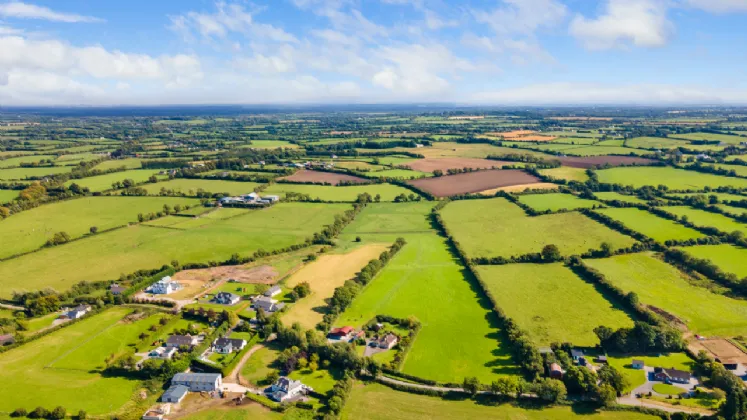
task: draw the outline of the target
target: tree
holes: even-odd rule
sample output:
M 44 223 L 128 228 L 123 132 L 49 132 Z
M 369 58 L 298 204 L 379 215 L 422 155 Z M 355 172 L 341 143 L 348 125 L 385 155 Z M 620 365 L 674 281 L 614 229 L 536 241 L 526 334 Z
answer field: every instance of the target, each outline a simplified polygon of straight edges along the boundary
M 726 420 L 742 420 L 747 419 L 747 396 L 741 386 L 732 388 L 727 394 L 726 400 L 722 407 L 722 414 Z
M 551 403 L 555 403 L 562 400 L 566 397 L 567 393 L 566 387 L 561 381 L 547 378 L 542 378 L 534 384 L 536 394 L 543 400 Z
M 562 256 L 557 246 L 553 244 L 548 244 L 542 249 L 541 254 L 543 260 L 548 262 L 552 262 L 561 260 Z
M 614 250 L 611 244 L 607 242 L 603 242 L 601 245 L 601 250 L 603 255 L 606 256 L 611 256 L 614 252 Z
M 63 419 L 66 417 L 67 413 L 65 408 L 61 406 L 57 406 L 50 414 L 49 417 L 50 419 L 59 420 Z
M 0 219 L 2 219 L 6 218 L 10 216 L 10 209 L 9 209 L 6 207 L 0 206 Z
M 77 415 L 77 419 L 80 420 L 84 420 L 87 418 L 87 414 L 86 411 L 82 410 L 80 410 Z
M 28 413 L 26 409 L 24 408 L 17 408 L 19 409 L 15 409 L 10 415 L 12 417 L 26 417 Z
M 495 394 L 501 394 L 507 396 L 513 395 L 517 392 L 518 388 L 518 382 L 515 378 L 511 376 L 501 377 L 495 381 L 491 383 L 491 391 Z
M 437 169 L 433 171 L 433 176 L 435 177 L 439 177 L 443 176 L 443 172 L 444 171 Z
M 480 388 L 480 384 L 479 380 L 475 377 L 468 377 L 464 379 L 463 384 L 463 389 L 467 392 L 474 396 L 476 395 Z
M 610 385 L 617 393 L 622 394 L 625 390 L 630 384 L 628 378 L 622 374 L 619 370 L 609 365 L 603 365 L 601 369 L 597 372 L 600 380 L 604 384 Z
M 40 419 L 45 418 L 49 416 L 49 411 L 42 407 L 40 406 L 35 408 L 32 412 L 28 414 L 28 417 L 34 419 Z
M 574 393 L 589 393 L 595 390 L 597 381 L 597 374 L 585 367 L 573 366 L 569 368 L 564 376 L 564 383 L 568 390 Z
M 91 234 L 96 234 L 98 231 L 98 227 L 94 226 L 91 226 L 89 230 Z
M 596 391 L 596 397 L 599 402 L 606 407 L 614 405 L 616 401 L 617 397 L 617 393 L 615 389 L 610 385 L 605 383 L 598 387 Z

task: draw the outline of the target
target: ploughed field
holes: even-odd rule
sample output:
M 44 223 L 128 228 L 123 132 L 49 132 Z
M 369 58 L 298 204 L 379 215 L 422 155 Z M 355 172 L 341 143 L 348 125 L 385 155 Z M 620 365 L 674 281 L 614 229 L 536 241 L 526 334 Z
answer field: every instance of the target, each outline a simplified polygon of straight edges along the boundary
M 654 160 L 641 157 L 627 156 L 591 156 L 585 157 L 564 156 L 560 157 L 553 157 L 553 160 L 559 160 L 563 166 L 587 169 L 607 165 L 613 166 L 632 165 L 648 165 L 658 162 Z
M 445 197 L 462 194 L 475 193 L 500 187 L 536 183 L 540 181 L 538 178 L 519 170 L 488 170 L 484 171 L 474 172 L 447 176 L 428 178 L 408 181 L 409 184 L 419 189 L 438 197 Z

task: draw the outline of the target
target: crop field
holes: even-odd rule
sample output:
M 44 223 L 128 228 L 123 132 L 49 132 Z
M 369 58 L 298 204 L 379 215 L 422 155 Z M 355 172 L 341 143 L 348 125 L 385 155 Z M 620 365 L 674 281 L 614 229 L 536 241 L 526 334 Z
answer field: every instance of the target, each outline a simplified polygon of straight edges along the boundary
M 57 232 L 65 231 L 74 239 L 88 234 L 91 227 L 95 226 L 101 231 L 137 222 L 139 213 L 147 214 L 162 211 L 165 204 L 172 208 L 176 205 L 200 206 L 200 202 L 194 199 L 162 197 L 85 197 L 37 207 L 20 213 L 7 220 L 0 221 L 0 240 L 4 245 L 0 249 L 0 258 L 6 258 L 13 255 L 38 249 Z
M 594 195 L 599 199 L 605 201 L 619 201 L 628 203 L 639 204 L 646 204 L 647 202 L 637 197 L 632 195 L 628 195 L 615 192 L 595 192 Z
M 109 310 L 0 355 L 0 392 L 5 397 L 0 400 L 0 411 L 10 412 L 19 407 L 24 407 L 30 410 L 39 405 L 47 407 L 63 406 L 71 413 L 83 409 L 93 416 L 115 411 L 127 403 L 138 385 L 137 381 L 115 377 L 106 377 L 95 371 L 104 361 L 99 356 L 107 357 L 110 353 L 118 350 L 129 339 L 137 336 L 134 330 L 147 329 L 147 323 L 135 322 L 126 336 L 117 337 L 110 332 L 121 327 L 121 319 L 132 310 L 123 307 Z M 94 349 L 96 343 L 102 345 L 92 354 L 81 351 L 85 348 Z M 57 368 L 57 363 L 72 364 L 74 368 Z
M 664 185 L 673 190 L 701 190 L 707 187 L 715 188 L 720 187 L 726 187 L 747 188 L 747 179 L 734 178 L 667 167 L 626 167 L 601 170 L 596 172 L 600 183 L 628 185 L 638 188 L 645 186 L 653 186 Z
M 495 188 L 508 186 L 529 184 L 539 182 L 539 179 L 525 172 L 518 170 L 487 170 L 483 171 L 409 181 L 408 183 L 417 188 L 439 197 L 446 197 L 460 194 L 475 193 Z
M 581 254 L 591 249 L 598 249 L 603 242 L 608 242 L 616 249 L 632 246 L 635 240 L 610 229 L 579 213 L 573 212 L 529 217 L 516 205 L 503 198 L 462 201 L 451 202 L 441 212 L 445 224 L 470 258 L 481 257 L 508 257 L 540 252 L 545 245 L 556 244 L 563 255 Z
M 290 277 L 286 283 L 286 288 L 292 288 L 301 283 L 309 283 L 312 294 L 295 303 L 291 307 L 283 316 L 283 321 L 288 325 L 292 325 L 297 322 L 305 329 L 312 329 L 322 320 L 328 300 L 333 295 L 335 288 L 342 286 L 345 282 L 350 279 L 371 260 L 376 258 L 387 249 L 386 245 L 376 245 L 370 244 L 344 254 L 326 254 L 321 256 L 315 261 L 307 265 Z
M 395 197 L 401 194 L 409 195 L 414 193 L 411 190 L 390 184 L 372 184 L 349 186 L 327 186 L 278 183 L 271 185 L 262 192 L 263 195 L 278 195 L 282 197 L 289 193 L 307 194 L 313 199 L 318 199 L 326 201 L 341 202 L 354 202 L 360 194 L 367 193 L 374 197 L 379 194 L 382 201 L 393 201 Z
M 686 240 L 704 237 L 702 233 L 673 221 L 660 217 L 646 211 L 635 208 L 605 208 L 596 211 L 622 223 L 629 228 L 646 236 L 660 242 L 664 242 L 670 240 Z
M 126 169 L 140 169 L 141 165 L 142 159 L 132 158 L 126 159 L 118 159 L 108 160 L 101 163 L 95 166 L 94 169 L 105 171 L 106 170 L 115 169 L 123 167 Z
M 121 182 L 127 179 L 133 180 L 137 184 L 145 182 L 153 175 L 157 174 L 160 171 L 152 169 L 137 169 L 120 172 L 117 172 L 86 178 L 70 180 L 66 182 L 66 187 L 74 183 L 82 187 L 87 187 L 93 192 L 99 192 L 113 189 L 112 184 L 116 182 Z
M 561 166 L 561 167 L 549 169 L 541 169 L 540 172 L 543 175 L 552 177 L 558 179 L 563 179 L 567 181 L 572 181 L 585 182 L 589 178 L 586 172 L 586 169 L 566 166 Z
M 182 262 L 201 262 L 226 260 L 234 253 L 248 255 L 259 249 L 270 250 L 302 243 L 334 220 L 334 216 L 348 209 L 349 205 L 290 203 L 276 205 L 265 210 L 247 211 L 245 215 L 223 220 L 211 219 L 199 219 L 199 223 L 188 229 L 177 229 L 142 226 L 135 226 L 98 235 L 10 260 L 0 262 L 0 292 L 0 296 L 6 297 L 14 290 L 38 290 L 47 287 L 63 290 L 80 281 L 114 280 L 122 273 L 129 273 L 141 269 L 155 269 L 174 260 Z M 86 258 L 88 268 L 80 271 L 80 260 Z M 20 284 L 14 280 L 22 276 L 27 280 Z M 303 218 L 297 217 L 300 212 L 304 214 Z
M 72 171 L 72 167 L 62 166 L 57 167 L 44 167 L 22 168 L 0 169 L 0 180 L 22 180 L 30 178 L 40 178 L 64 173 L 68 173 Z
M 559 262 L 552 264 L 513 264 L 494 266 L 477 266 L 477 271 L 495 298 L 499 307 L 522 328 L 527 331 L 531 339 L 539 346 L 548 346 L 554 342 L 569 342 L 575 345 L 589 347 L 595 346 L 599 340 L 592 330 L 602 324 L 614 329 L 633 326 L 633 321 L 619 305 L 606 299 L 600 290 L 580 278 L 572 271 Z
M 705 245 L 683 248 L 686 253 L 696 258 L 709 260 L 725 272 L 734 274 L 741 278 L 747 277 L 747 264 L 744 263 L 747 258 L 747 249 L 737 247 L 727 244 L 719 245 Z
M 693 284 L 689 278 L 674 267 L 656 258 L 651 254 L 631 254 L 602 259 L 587 259 L 586 264 L 600 271 L 610 281 L 626 293 L 635 291 L 643 304 L 651 305 L 673 315 L 688 327 L 691 332 L 708 336 L 714 335 L 730 337 L 747 334 L 747 301 L 734 299 L 713 292 L 705 288 Z
M 483 159 L 469 158 L 434 158 L 430 159 L 422 159 L 411 162 L 406 165 L 414 170 L 422 172 L 432 172 L 439 169 L 445 173 L 449 169 L 462 169 L 466 168 L 475 169 L 486 169 L 497 168 L 508 165 L 521 164 L 518 162 L 512 162 Z
M 370 182 L 364 178 L 357 177 L 349 175 L 329 172 L 325 172 L 309 170 L 299 170 L 292 175 L 280 178 L 279 179 L 288 181 L 304 183 L 327 183 L 333 185 L 338 185 L 343 182 L 348 183 L 364 184 Z
M 188 196 L 195 196 L 197 192 L 203 191 L 216 194 L 221 193 L 226 193 L 229 195 L 238 195 L 251 193 L 262 184 L 250 182 L 244 182 L 221 180 L 191 179 L 179 178 L 153 184 L 146 184 L 141 187 L 146 189 L 150 195 L 159 195 L 162 190 L 182 193 Z
M 403 372 L 421 377 L 445 382 L 460 381 L 467 376 L 475 376 L 485 381 L 493 379 L 497 375 L 518 374 L 518 369 L 513 363 L 507 348 L 499 341 L 501 336 L 496 317 L 491 313 L 487 301 L 479 295 L 477 286 L 469 281 L 465 270 L 448 251 L 445 240 L 434 233 L 400 235 L 408 241 L 405 246 L 361 293 L 335 323 L 340 326 L 349 325 L 360 327 L 377 315 L 388 315 L 407 318 L 414 315 L 423 325 L 402 367 Z M 366 218 L 365 210 L 358 218 Z M 466 331 L 464 325 L 471 326 Z
M 658 416 L 647 415 L 629 411 L 604 411 L 596 412 L 593 408 L 561 406 L 547 407 L 490 402 L 481 403 L 468 399 L 443 399 L 397 391 L 376 383 L 360 384 L 354 386 L 340 418 L 344 420 L 366 419 L 371 420 L 419 420 L 442 419 L 489 419 L 526 420 L 549 420 L 576 419 L 580 416 L 589 420 L 657 420 Z
M 583 199 L 571 194 L 561 193 L 548 193 L 546 194 L 540 194 L 522 195 L 518 196 L 518 200 L 522 203 L 537 211 L 542 212 L 547 211 L 572 210 L 582 208 L 604 207 L 604 204 L 594 200 Z
M 736 221 L 736 220 L 724 215 L 684 206 L 670 206 L 663 209 L 667 212 L 675 215 L 681 218 L 685 218 L 694 225 L 700 227 L 712 227 L 726 233 L 739 232 L 747 235 L 747 224 Z

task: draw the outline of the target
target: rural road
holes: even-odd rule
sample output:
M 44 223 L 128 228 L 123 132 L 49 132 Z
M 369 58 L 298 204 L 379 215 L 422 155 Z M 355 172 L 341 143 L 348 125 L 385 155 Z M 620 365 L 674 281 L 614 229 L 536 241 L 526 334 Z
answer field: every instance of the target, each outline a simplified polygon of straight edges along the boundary
M 244 354 L 239 362 L 225 379 L 227 381 L 231 383 L 235 383 L 240 384 L 241 382 L 240 373 L 243 367 L 250 357 L 257 351 L 264 348 L 264 344 L 256 344 L 248 351 Z
M 25 308 L 23 307 L 13 305 L 9 304 L 4 304 L 0 303 L 0 308 L 5 309 L 13 310 L 18 311 L 25 311 Z
M 633 397 L 629 395 L 617 399 L 617 403 L 622 405 L 633 406 L 637 406 L 661 410 L 670 413 L 683 412 L 693 414 L 698 414 L 702 415 L 707 414 L 714 414 L 706 410 L 697 410 L 681 406 L 677 407 L 661 404 L 657 404 Z

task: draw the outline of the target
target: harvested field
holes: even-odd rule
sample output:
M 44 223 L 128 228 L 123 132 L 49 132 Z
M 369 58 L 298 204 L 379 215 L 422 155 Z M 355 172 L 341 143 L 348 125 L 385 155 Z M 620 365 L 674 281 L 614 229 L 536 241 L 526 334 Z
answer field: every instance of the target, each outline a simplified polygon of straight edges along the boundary
M 540 142 L 551 141 L 556 139 L 558 137 L 552 136 L 547 136 L 539 134 L 535 131 L 531 130 L 516 130 L 508 132 L 495 132 L 486 134 L 489 136 L 500 136 L 506 140 L 515 141 Z
M 465 168 L 476 169 L 488 169 L 517 164 L 516 162 L 501 161 L 473 158 L 428 158 L 417 160 L 407 164 L 410 169 L 423 172 L 432 172 L 435 170 L 447 171 L 449 169 L 461 169 Z
M 690 348 L 696 350 L 696 352 L 700 350 L 705 350 L 716 358 L 722 361 L 731 360 L 737 361 L 741 363 L 747 363 L 747 355 L 737 347 L 726 339 L 718 338 L 713 338 L 700 341 L 695 341 L 690 343 Z
M 551 190 L 558 189 L 558 185 L 551 183 L 539 183 L 525 184 L 503 187 L 486 190 L 479 193 L 483 195 L 491 196 L 495 195 L 498 191 L 513 192 L 522 192 L 528 189 L 531 190 Z
M 631 165 L 635 164 L 642 165 L 652 164 L 656 162 L 655 160 L 645 158 L 629 156 L 611 156 L 600 156 L 578 157 L 569 156 L 559 157 L 554 157 L 553 160 L 558 160 L 565 166 L 588 169 L 597 166 L 608 164 L 612 166 Z
M 292 175 L 280 178 L 279 179 L 288 181 L 297 182 L 327 183 L 333 185 L 338 185 L 343 182 L 348 183 L 364 184 L 370 182 L 363 178 L 342 174 L 309 170 L 300 170 Z
M 460 194 L 475 193 L 495 188 L 538 183 L 539 179 L 529 174 L 519 170 L 488 170 L 483 171 L 447 176 L 414 180 L 408 181 L 409 184 L 417 188 L 439 197 L 451 196 Z
M 279 273 L 272 266 L 266 265 L 247 269 L 240 266 L 228 266 L 214 267 L 206 269 L 194 269 L 181 271 L 172 276 L 175 281 L 195 280 L 205 282 L 213 278 L 224 279 L 232 279 L 238 282 L 245 283 L 271 284 Z

